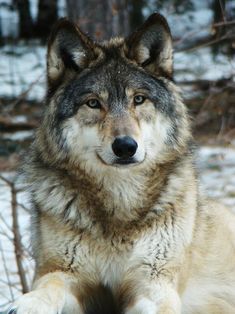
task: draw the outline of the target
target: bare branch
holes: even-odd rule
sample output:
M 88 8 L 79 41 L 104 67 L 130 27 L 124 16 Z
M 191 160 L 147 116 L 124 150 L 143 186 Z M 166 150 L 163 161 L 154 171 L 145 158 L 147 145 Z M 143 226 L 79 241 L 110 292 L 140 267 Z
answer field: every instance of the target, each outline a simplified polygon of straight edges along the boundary
M 187 51 L 191 51 L 205 47 L 210 46 L 228 39 L 231 39 L 235 37 L 235 35 L 233 32 L 229 31 L 222 36 L 218 38 L 215 38 L 214 35 L 209 35 L 201 38 L 184 41 L 186 42 L 178 45 L 176 45 L 175 50 L 177 52 Z
M 2 221 L 9 231 L 12 232 L 12 231 L 11 227 L 1 213 L 0 212 L 0 217 Z
M 233 20 L 231 21 L 224 21 L 212 24 L 212 28 L 217 27 L 226 26 L 231 25 L 235 25 L 235 21 Z
M 41 80 L 44 75 L 44 73 L 42 74 L 36 78 L 37 79 L 33 81 L 25 91 L 24 91 L 18 96 L 16 101 L 11 104 L 11 111 L 18 103 L 19 105 L 20 101 L 24 100 L 29 93 L 36 84 Z
M 5 117 L 1 117 L 0 120 L 0 126 L 2 131 L 13 132 L 17 131 L 30 130 L 34 129 L 39 125 L 36 123 L 31 121 L 25 122 L 12 122 L 11 119 Z
M 10 292 L 11 297 L 11 301 L 15 300 L 14 299 L 14 295 L 12 289 L 12 283 L 11 285 L 10 277 L 6 263 L 6 261 L 5 257 L 1 243 L 0 241 L 0 250 L 2 258 L 4 270 L 6 275 L 8 285 Z
M 22 262 L 22 257 L 23 253 L 21 241 L 21 237 L 19 229 L 18 218 L 17 209 L 17 205 L 16 192 L 15 187 L 13 182 L 11 185 L 11 194 L 12 198 L 11 202 L 12 212 L 13 226 L 14 244 L 14 248 L 16 260 L 18 271 L 19 276 L 22 288 L 22 293 L 25 293 L 29 291 L 28 283 L 27 282 L 25 273 Z
M 20 203 L 18 203 L 18 207 L 19 206 L 25 211 L 28 213 L 30 213 L 30 209 L 25 206 L 24 204 Z
M 12 186 L 12 182 L 11 181 L 7 179 L 3 176 L 0 174 L 0 179 L 5 182 L 5 183 L 11 187 Z

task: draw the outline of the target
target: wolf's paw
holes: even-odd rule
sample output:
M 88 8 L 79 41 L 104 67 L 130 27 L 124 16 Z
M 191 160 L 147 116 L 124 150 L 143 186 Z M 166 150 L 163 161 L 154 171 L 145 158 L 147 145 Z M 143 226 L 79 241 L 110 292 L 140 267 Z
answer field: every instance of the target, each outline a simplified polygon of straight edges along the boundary
M 157 312 L 157 307 L 155 303 L 150 300 L 146 298 L 142 298 L 138 300 L 137 299 L 136 303 L 135 303 L 125 311 L 125 314 L 156 314 Z
M 22 296 L 13 304 L 11 308 L 8 312 L 8 314 L 41 314 L 39 313 L 57 314 L 62 313 L 63 306 L 63 302 L 58 303 L 54 303 L 51 299 L 49 295 L 47 295 L 42 291 L 33 291 Z
M 75 297 L 72 295 L 64 293 L 59 295 L 54 291 L 48 291 L 44 289 L 36 290 L 28 293 L 20 297 L 11 307 L 8 312 L 8 314 L 63 314 L 69 313 L 74 314 L 80 314 L 82 313 L 79 305 Z

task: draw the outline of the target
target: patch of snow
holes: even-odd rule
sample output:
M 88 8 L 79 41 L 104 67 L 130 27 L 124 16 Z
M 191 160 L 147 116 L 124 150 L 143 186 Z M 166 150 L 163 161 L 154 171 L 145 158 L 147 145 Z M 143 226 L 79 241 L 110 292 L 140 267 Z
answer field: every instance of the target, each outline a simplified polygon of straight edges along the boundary
M 9 133 L 5 133 L 1 136 L 3 139 L 7 139 L 15 141 L 25 141 L 23 140 L 28 139 L 32 137 L 33 137 L 34 131 L 17 131 L 19 132 Z
M 207 147 L 202 147 L 199 152 L 198 166 L 200 170 L 201 186 L 207 195 L 219 201 L 232 208 L 235 214 L 235 148 Z
M 11 119 L 13 123 L 18 123 L 16 122 L 20 123 L 25 122 L 27 121 L 27 117 L 24 115 L 19 115 L 11 117 Z
M 17 11 L 9 9 L 12 3 L 12 1 L 4 1 L 6 5 L 1 7 L 0 10 L 0 24 L 1 36 L 3 37 L 7 37 L 12 36 L 13 38 L 17 38 L 19 34 L 18 28 L 19 20 L 19 16 Z
M 182 14 L 175 12 L 174 7 L 171 2 L 164 4 L 164 6 L 158 6 L 156 1 L 150 0 L 143 10 L 143 15 L 147 18 L 151 14 L 156 11 L 162 14 L 166 17 L 171 28 L 172 33 L 173 37 L 177 38 L 183 36 L 181 35 L 187 32 L 199 32 L 202 28 L 206 29 L 211 23 L 213 19 L 213 13 L 211 9 L 211 1 L 207 0 L 192 0 L 192 8 L 188 10 Z
M 214 60 L 210 52 L 210 48 L 203 48 L 193 52 L 184 53 L 186 52 L 181 52 L 175 53 L 175 57 L 174 61 L 176 81 L 185 80 L 203 79 L 214 80 L 221 78 L 227 78 L 235 75 L 235 59 L 230 59 L 226 56 L 219 54 Z
M 30 7 L 30 11 L 32 19 L 36 22 L 38 13 L 38 6 L 39 0 L 31 0 L 29 1 Z
M 16 262 L 13 241 L 12 225 L 11 204 L 11 191 L 9 186 L 5 182 L 0 179 L 0 206 L 1 210 L 0 215 L 0 287 L 0 311 L 6 310 L 10 303 L 16 298 L 21 295 L 21 289 Z M 33 275 L 34 263 L 30 254 L 30 249 L 29 245 L 30 241 L 30 237 L 29 226 L 30 226 L 29 213 L 19 205 L 18 208 L 19 216 L 18 214 L 21 238 L 24 248 L 23 257 L 22 255 L 23 264 L 26 274 L 26 278 L 29 284 L 32 282 Z M 29 206 L 26 195 L 25 193 L 21 192 L 17 194 L 17 202 L 25 206 Z M 7 179 L 12 180 L 16 174 L 11 173 L 9 174 L 3 174 Z
M 213 19 L 212 11 L 209 9 L 201 9 L 197 11 L 190 11 L 186 13 L 188 14 L 175 14 L 169 15 L 168 16 L 167 11 L 162 13 L 167 17 L 167 18 L 174 38 L 178 38 L 182 36 L 182 34 L 194 32 L 195 34 L 202 31 L 203 29 L 208 31 L 209 26 L 211 23 Z
M 66 0 L 58 0 L 58 15 L 59 17 L 63 17 L 66 16 L 67 9 L 66 4 Z
M 0 83 L 1 87 L 0 92 L 0 96 L 5 97 L 17 97 L 22 94 L 26 93 L 25 97 L 29 99 L 41 101 L 45 95 L 46 81 L 45 69 L 46 67 L 46 48 L 42 46 L 36 45 L 28 46 L 21 44 L 17 45 L 7 45 L 1 48 L 0 49 L 1 58 L 0 77 Z

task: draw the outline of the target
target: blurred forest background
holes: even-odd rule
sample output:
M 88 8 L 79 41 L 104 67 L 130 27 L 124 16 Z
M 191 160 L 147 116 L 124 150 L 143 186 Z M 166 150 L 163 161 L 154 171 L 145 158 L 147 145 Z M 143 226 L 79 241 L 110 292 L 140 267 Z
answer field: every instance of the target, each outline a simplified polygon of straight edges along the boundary
M 46 85 L 46 42 L 53 24 L 58 18 L 65 16 L 78 23 L 81 28 L 97 40 L 106 39 L 112 36 L 120 35 L 125 36 L 134 30 L 154 11 L 158 11 L 166 17 L 172 30 L 175 54 L 175 80 L 182 90 L 185 102 L 192 116 L 193 130 L 198 143 L 202 145 L 199 151 L 199 167 L 202 171 L 202 185 L 209 195 L 219 199 L 227 205 L 235 206 L 235 0 L 103 0 L 0 0 L 0 312 L 5 309 L 20 293 L 28 291 L 33 275 L 33 263 L 30 252 L 28 224 L 29 226 L 29 206 L 26 195 L 16 175 L 16 170 L 20 164 L 21 155 L 27 152 L 33 137 L 33 131 L 39 124 L 43 109 L 43 101 Z

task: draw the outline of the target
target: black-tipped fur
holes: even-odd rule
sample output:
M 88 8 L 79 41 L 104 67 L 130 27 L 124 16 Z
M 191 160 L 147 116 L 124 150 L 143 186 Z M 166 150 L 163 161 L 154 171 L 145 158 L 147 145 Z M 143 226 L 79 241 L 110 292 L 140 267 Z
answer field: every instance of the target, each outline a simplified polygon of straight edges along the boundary
M 120 308 L 119 307 L 110 288 L 101 284 L 95 288 L 90 288 L 89 290 L 89 294 L 84 301 L 83 307 L 84 309 L 84 313 L 87 314 L 121 314 Z

